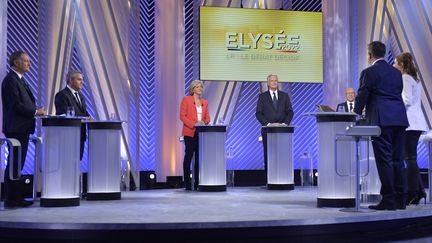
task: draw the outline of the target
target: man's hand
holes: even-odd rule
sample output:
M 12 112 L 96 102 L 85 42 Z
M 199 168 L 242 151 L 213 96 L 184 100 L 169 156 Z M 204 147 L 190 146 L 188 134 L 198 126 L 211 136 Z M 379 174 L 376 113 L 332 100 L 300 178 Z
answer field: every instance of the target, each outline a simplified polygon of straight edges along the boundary
M 43 107 L 41 107 L 36 110 L 36 114 L 34 115 L 39 116 L 43 116 L 47 114 Z

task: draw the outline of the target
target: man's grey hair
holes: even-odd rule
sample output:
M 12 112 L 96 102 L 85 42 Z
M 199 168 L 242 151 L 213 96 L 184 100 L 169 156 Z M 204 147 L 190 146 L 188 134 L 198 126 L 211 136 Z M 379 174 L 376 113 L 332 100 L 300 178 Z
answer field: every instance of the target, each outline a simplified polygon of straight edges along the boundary
M 80 74 L 83 75 L 83 73 L 82 72 L 77 70 L 72 70 L 74 71 L 69 71 L 67 74 L 66 79 L 67 83 L 68 83 L 73 79 L 76 74 Z
M 274 74 L 269 74 L 267 77 L 267 83 L 273 75 L 274 76 L 278 79 L 278 75 Z

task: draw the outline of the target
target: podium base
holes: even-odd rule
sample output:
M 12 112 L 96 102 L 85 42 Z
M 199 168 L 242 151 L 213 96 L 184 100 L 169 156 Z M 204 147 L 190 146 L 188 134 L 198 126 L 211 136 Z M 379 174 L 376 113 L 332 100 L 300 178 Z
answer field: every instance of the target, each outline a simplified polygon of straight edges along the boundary
M 317 198 L 317 207 L 335 207 L 339 208 L 346 207 L 346 208 L 355 207 L 355 198 L 346 198 L 338 199 L 340 198 L 335 199 L 327 198 Z
M 60 207 L 79 206 L 80 204 L 80 198 L 78 197 L 74 198 L 41 198 L 40 201 L 40 206 L 43 207 Z
M 226 185 L 199 185 L 198 188 L 199 191 L 216 192 L 222 191 L 226 191 Z
M 270 190 L 294 190 L 294 184 L 267 184 L 267 189 Z
M 86 197 L 88 201 L 106 200 L 121 200 L 121 192 L 104 192 L 94 193 L 88 192 Z

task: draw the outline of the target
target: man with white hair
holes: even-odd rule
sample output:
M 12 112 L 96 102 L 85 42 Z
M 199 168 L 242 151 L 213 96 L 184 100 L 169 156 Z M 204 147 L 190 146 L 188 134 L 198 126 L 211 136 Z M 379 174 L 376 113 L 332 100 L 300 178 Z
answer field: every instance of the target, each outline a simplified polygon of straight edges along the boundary
M 291 122 L 294 115 L 290 99 L 287 93 L 282 91 L 278 90 L 278 76 L 274 74 L 270 74 L 267 78 L 268 91 L 264 92 L 260 94 L 258 99 L 256 111 L 256 117 L 262 126 L 283 125 L 289 125 Z M 262 140 L 264 151 L 264 166 L 265 178 L 267 178 L 267 136 L 266 132 L 262 129 Z

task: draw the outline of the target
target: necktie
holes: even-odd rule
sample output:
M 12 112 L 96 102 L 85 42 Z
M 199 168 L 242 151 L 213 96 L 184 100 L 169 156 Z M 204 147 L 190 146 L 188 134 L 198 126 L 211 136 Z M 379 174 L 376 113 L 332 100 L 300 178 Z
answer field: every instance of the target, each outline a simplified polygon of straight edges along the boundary
M 29 91 L 30 90 L 28 85 L 24 79 L 25 78 L 21 78 L 21 80 L 27 91 Z
M 75 99 L 76 97 L 77 103 L 81 106 L 82 106 L 78 93 L 78 92 L 73 93 L 75 94 Z
M 22 77 L 21 79 L 22 83 L 24 86 L 28 94 L 32 97 L 33 97 L 33 95 L 28 84 L 27 83 Z
M 353 104 L 351 101 L 349 104 L 349 112 L 353 112 Z
M 273 106 L 276 110 L 277 108 L 277 100 L 275 92 L 273 92 L 273 99 L 272 97 L 273 104 Z

